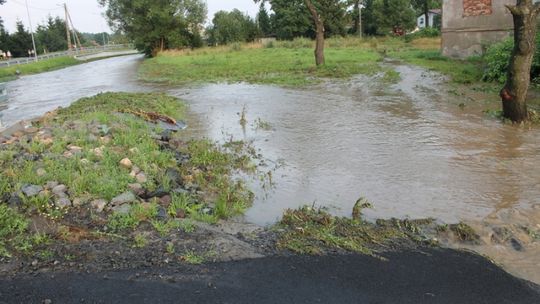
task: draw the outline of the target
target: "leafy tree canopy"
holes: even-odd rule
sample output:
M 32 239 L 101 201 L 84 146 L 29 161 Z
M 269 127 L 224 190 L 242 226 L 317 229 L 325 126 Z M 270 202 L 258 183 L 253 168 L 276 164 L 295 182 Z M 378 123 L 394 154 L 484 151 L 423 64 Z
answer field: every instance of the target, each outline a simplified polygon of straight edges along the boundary
M 127 34 L 129 38 L 133 40 L 137 48 L 148 55 L 155 54 L 156 51 L 171 48 L 194 47 L 201 46 L 202 42 L 200 33 L 203 24 L 206 18 L 207 11 L 206 2 L 202 0 L 98 0 L 101 5 L 107 7 L 106 13 L 110 25 L 115 29 Z

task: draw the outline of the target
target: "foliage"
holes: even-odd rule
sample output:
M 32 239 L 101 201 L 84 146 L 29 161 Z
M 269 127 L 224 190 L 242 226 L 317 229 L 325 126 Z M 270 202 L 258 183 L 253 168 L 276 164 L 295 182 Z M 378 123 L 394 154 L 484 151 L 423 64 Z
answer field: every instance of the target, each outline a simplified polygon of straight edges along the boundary
M 28 221 L 21 215 L 17 213 L 7 206 L 0 203 L 0 257 L 7 256 L 11 255 L 7 247 L 12 247 L 15 243 L 19 242 L 18 237 L 25 233 L 28 226 Z
M 314 24 L 310 14 L 305 4 L 304 0 L 265 0 L 270 3 L 273 13 L 271 17 L 272 27 L 278 39 L 292 39 L 298 37 L 306 37 L 315 38 Z M 346 27 L 348 22 L 347 13 L 348 2 L 343 0 L 312 0 L 313 3 L 322 17 L 325 28 L 325 36 L 346 35 Z
M 422 38 L 430 38 L 439 37 L 441 34 L 440 30 L 436 28 L 430 27 L 428 28 L 423 28 L 415 33 L 406 35 L 405 38 L 406 41 L 411 41 L 415 39 Z
M 196 47 L 200 46 L 202 42 L 200 33 L 203 24 L 206 18 L 207 10 L 205 1 L 199 0 L 99 0 L 100 5 L 108 7 L 106 13 L 110 25 L 114 28 L 127 34 L 134 42 L 137 49 L 143 51 L 148 55 L 155 55 L 157 51 L 161 50 L 188 47 Z
M 230 12 L 222 11 L 217 12 L 214 17 L 212 22 L 213 24 L 207 30 L 208 38 L 210 45 L 227 44 L 234 42 L 252 42 L 258 35 L 258 29 L 254 20 L 249 16 L 244 14 L 237 9 Z
M 442 6 L 442 0 L 411 0 L 412 7 L 413 7 L 415 11 L 417 16 L 428 13 L 430 9 L 441 8 Z M 435 24 L 429 24 L 429 27 L 437 28 L 437 20 L 433 20 Z
M 263 1 L 263 3 L 261 3 L 259 11 L 256 19 L 259 30 L 262 36 L 267 37 L 271 35 L 273 30 L 272 27 L 271 20 L 269 15 Z
M 506 82 L 507 71 L 511 55 L 514 45 L 514 41 L 512 37 L 510 37 L 499 43 L 493 45 L 488 48 L 484 56 L 484 60 L 486 64 L 486 68 L 484 72 L 483 79 L 486 81 L 495 81 L 502 84 Z M 531 68 L 531 78 L 535 84 L 540 83 L 540 33 L 538 33 L 536 37 L 536 42 L 537 46 L 533 61 Z
M 366 0 L 364 12 L 364 33 L 371 35 L 386 35 L 391 34 L 394 29 L 410 30 L 414 28 L 416 24 L 416 14 L 411 5 L 410 0 Z

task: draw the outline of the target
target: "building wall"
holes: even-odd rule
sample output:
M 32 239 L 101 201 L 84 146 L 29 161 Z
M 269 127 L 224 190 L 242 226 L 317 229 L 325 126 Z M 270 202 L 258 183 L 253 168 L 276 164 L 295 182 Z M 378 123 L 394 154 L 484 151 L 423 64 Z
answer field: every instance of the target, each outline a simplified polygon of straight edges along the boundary
M 512 17 L 505 5 L 510 4 L 515 4 L 515 0 L 443 0 L 443 7 L 442 30 L 442 53 L 447 56 L 454 57 L 463 58 L 481 54 L 485 51 L 485 47 L 493 42 L 497 42 L 509 36 L 513 28 L 513 22 Z

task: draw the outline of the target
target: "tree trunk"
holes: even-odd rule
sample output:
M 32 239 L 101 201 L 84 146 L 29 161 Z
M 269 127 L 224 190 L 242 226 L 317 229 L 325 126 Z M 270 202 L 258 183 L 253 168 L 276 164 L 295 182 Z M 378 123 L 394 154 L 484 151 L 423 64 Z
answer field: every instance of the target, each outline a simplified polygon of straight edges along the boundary
M 324 54 L 324 45 L 325 41 L 324 35 L 325 31 L 324 24 L 321 17 L 317 11 L 311 0 L 305 0 L 305 3 L 309 10 L 312 16 L 314 23 L 316 27 L 316 40 L 315 57 L 317 66 L 324 65 L 325 61 Z
M 425 22 L 426 28 L 427 28 L 431 27 L 429 17 L 429 11 L 428 0 L 424 0 L 424 6 Z
M 360 37 L 362 36 L 360 24 L 361 20 L 360 7 L 360 0 L 355 0 L 353 10 L 355 12 L 358 14 L 357 18 L 354 18 L 354 24 L 353 29 L 354 27 L 354 32 L 360 36 Z
M 504 117 L 518 123 L 528 120 L 529 116 L 527 108 L 526 99 L 530 82 L 530 75 L 532 62 L 536 47 L 536 21 L 540 8 L 540 4 L 533 4 L 532 0 L 517 0 L 517 6 L 507 6 L 513 16 L 514 24 L 514 47 L 509 64 L 506 84 L 500 93 L 503 104 L 503 113 Z

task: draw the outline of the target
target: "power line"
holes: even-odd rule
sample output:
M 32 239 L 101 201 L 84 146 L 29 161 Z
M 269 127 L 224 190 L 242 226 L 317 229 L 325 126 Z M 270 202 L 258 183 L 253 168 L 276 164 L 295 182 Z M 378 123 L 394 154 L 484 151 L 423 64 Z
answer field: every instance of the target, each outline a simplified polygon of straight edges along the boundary
M 28 5 L 28 7 L 35 10 L 48 11 L 55 11 L 60 9 L 58 8 L 45 8 L 35 7 L 31 5 Z M 9 1 L 19 5 L 23 7 L 25 7 L 27 6 L 23 3 L 17 1 L 19 0 L 11 0 Z

